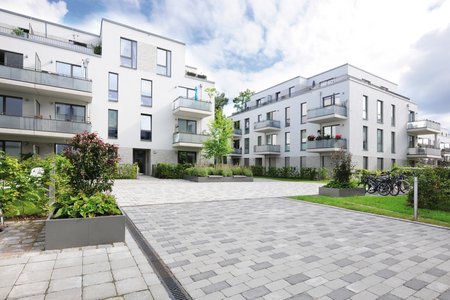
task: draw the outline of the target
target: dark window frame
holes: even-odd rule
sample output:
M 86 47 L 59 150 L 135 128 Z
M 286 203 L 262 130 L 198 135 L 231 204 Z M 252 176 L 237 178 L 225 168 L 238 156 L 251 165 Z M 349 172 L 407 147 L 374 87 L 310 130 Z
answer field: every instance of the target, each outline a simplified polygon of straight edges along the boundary
M 119 80 L 119 74 L 117 73 L 112 72 L 108 72 L 108 101 L 114 102 L 118 102 Z M 115 90 L 111 88 L 110 82 L 111 84 L 110 77 L 111 75 L 115 75 L 116 77 L 116 79 L 117 85 Z M 111 93 L 115 94 L 115 99 L 111 97 Z
M 141 114 L 140 125 L 140 140 L 143 141 L 152 141 L 152 123 L 153 119 L 151 114 Z M 150 119 L 150 130 L 146 130 L 142 129 L 142 121 L 143 121 L 142 117 L 149 117 Z
M 118 139 L 118 110 L 110 109 L 108 109 L 108 138 L 111 139 Z M 110 122 L 110 112 L 115 112 L 115 119 L 116 127 L 114 128 L 109 126 Z
M 120 66 L 132 69 L 137 69 L 137 54 L 138 56 L 137 49 L 137 41 L 122 37 L 120 37 Z M 130 42 L 130 51 L 131 53 L 129 57 L 124 55 L 122 55 L 122 41 Z M 124 63 L 123 59 L 130 60 L 130 65 Z M 134 56 L 135 54 L 134 59 L 133 58 L 133 54 Z

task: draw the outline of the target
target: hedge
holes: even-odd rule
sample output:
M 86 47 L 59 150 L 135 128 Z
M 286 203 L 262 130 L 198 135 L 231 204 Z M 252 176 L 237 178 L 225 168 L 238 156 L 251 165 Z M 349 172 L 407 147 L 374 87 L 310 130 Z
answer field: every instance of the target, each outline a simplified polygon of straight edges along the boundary
M 114 176 L 115 179 L 137 179 L 138 167 L 139 166 L 136 163 L 132 164 L 117 164 L 116 169 Z
M 204 166 L 197 166 L 186 169 L 185 174 L 188 175 L 202 177 L 206 177 L 210 175 L 218 175 L 226 177 L 230 177 L 236 175 L 241 175 L 245 176 L 252 177 L 253 175 L 252 171 L 248 168 L 235 166 L 232 167 L 228 166 L 218 166 L 214 167 Z
M 264 176 L 278 178 L 306 179 L 307 180 L 323 180 L 328 179 L 328 171 L 324 168 L 302 168 L 298 169 L 294 167 L 284 167 L 280 168 L 270 167 L 266 170 L 263 166 L 251 166 L 251 169 L 255 177 L 256 176 Z
M 160 163 L 156 165 L 155 177 L 163 179 L 181 179 L 186 169 L 192 167 L 192 164 L 178 164 L 164 163 Z

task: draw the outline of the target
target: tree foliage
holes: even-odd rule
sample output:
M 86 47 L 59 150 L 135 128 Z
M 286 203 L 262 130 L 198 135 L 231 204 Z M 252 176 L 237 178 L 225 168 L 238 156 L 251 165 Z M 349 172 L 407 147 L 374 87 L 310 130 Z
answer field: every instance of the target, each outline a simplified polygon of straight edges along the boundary
M 228 104 L 229 100 L 226 96 L 224 92 L 220 92 L 215 88 L 208 88 L 204 90 L 207 92 L 207 93 L 211 101 L 214 97 L 215 109 L 216 110 L 223 110 L 223 107 Z
M 240 92 L 238 96 L 233 99 L 234 107 L 237 111 L 241 111 L 245 109 L 245 107 L 246 103 L 250 101 L 251 97 L 255 92 L 248 89 L 247 89 L 244 91 Z
M 231 119 L 225 117 L 222 111 L 218 110 L 216 112 L 216 118 L 210 122 L 209 127 L 210 135 L 208 139 L 203 143 L 203 149 L 205 158 L 215 158 L 215 161 L 222 163 L 223 156 L 227 155 L 233 151 L 233 149 L 231 145 L 231 141 L 233 132 L 233 123 Z

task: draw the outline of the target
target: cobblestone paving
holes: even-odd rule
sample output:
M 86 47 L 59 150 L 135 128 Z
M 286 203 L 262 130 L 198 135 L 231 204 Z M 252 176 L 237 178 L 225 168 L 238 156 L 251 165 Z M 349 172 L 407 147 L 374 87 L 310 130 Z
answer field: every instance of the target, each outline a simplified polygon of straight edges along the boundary
M 44 220 L 32 220 L 28 221 L 6 222 L 0 233 L 0 257 L 22 253 L 33 249 L 38 250 L 42 249 L 43 245 L 43 237 L 41 233 L 44 226 Z
M 245 199 L 287 196 L 317 194 L 319 186 L 324 184 L 311 182 L 293 182 L 262 179 L 255 179 L 255 182 L 225 183 L 198 183 L 182 180 L 162 180 L 147 176 L 141 176 L 139 180 L 119 180 L 115 181 L 114 192 L 121 206 L 142 205 L 169 203 L 200 202 L 201 201 L 224 200 Z
M 130 207 L 123 208 L 185 288 L 194 299 L 335 299 L 450 299 L 450 230 L 427 226 L 281 198 L 180 203 Z

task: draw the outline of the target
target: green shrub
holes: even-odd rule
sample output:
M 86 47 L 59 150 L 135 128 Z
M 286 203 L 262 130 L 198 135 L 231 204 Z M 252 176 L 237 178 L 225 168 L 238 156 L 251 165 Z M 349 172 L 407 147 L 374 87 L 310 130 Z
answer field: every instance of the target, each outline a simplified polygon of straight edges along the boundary
M 187 169 L 186 168 L 185 172 L 187 175 L 201 177 L 206 177 L 210 175 L 210 168 L 208 167 L 192 167 Z
M 233 172 L 232 172 L 231 168 L 227 167 L 222 167 L 222 176 L 226 177 L 230 177 L 233 176 Z
M 263 166 L 258 166 L 254 165 L 256 166 L 251 166 L 251 170 L 254 176 L 263 176 L 265 175 L 265 171 Z
M 252 170 L 248 168 L 242 168 L 242 173 L 244 174 L 241 174 L 248 177 L 252 177 L 253 175 Z
M 67 193 L 58 198 L 54 205 L 55 211 L 54 218 L 92 218 L 97 216 L 120 215 L 121 211 L 117 206 L 115 199 L 113 195 L 98 192 L 90 196 L 80 193 L 73 195 Z
M 351 180 L 352 174 L 353 166 L 351 162 L 351 154 L 342 150 L 332 155 L 332 158 L 334 162 L 333 175 L 332 179 L 329 183 L 325 185 L 325 187 L 334 188 L 351 188 L 356 187 L 354 182 Z
M 329 179 L 328 169 L 327 171 L 327 169 L 322 167 L 318 169 L 317 178 L 319 180 L 325 180 Z
M 311 180 L 316 180 L 317 176 L 318 173 L 316 168 L 310 168 L 305 167 L 300 169 L 299 174 L 300 179 Z
M 155 176 L 155 177 L 163 179 L 181 179 L 185 173 L 185 170 L 192 167 L 192 164 L 180 164 L 162 163 L 158 163 L 156 167 Z
M 138 167 L 139 166 L 135 163 L 133 164 L 117 164 L 114 176 L 114 179 L 137 179 Z
M 238 166 L 234 166 L 232 167 L 231 168 L 232 174 L 235 175 L 245 175 L 243 174 L 244 172 L 243 168 L 242 168 Z

